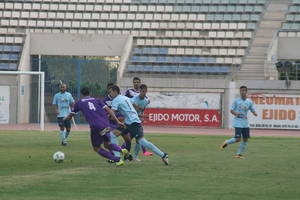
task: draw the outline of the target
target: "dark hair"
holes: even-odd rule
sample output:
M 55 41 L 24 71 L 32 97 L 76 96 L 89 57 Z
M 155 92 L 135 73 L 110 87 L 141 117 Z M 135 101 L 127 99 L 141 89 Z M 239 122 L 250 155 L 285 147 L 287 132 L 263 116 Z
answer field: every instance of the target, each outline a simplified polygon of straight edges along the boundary
M 120 89 L 117 85 L 113 85 L 109 88 L 113 91 L 116 91 L 119 95 L 120 93 Z
M 91 93 L 90 92 L 89 88 L 85 87 L 84 86 L 81 90 L 81 94 L 85 96 L 87 96 Z
M 147 85 L 145 84 L 141 84 L 140 87 L 141 91 L 143 89 L 147 89 Z
M 138 77 L 134 77 L 133 80 L 133 81 L 137 81 L 136 80 L 140 81 L 142 80 Z
M 248 88 L 247 87 L 243 85 L 244 86 L 240 86 L 240 89 L 246 88 L 244 89 L 248 90 Z
M 112 87 L 111 86 L 115 85 L 112 83 L 108 83 L 107 86 L 108 89 Z

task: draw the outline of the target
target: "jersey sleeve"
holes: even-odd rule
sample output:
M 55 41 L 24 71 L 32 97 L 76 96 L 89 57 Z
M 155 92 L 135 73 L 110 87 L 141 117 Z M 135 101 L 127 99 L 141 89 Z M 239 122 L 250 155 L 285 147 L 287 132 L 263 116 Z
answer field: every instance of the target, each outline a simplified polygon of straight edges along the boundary
M 73 97 L 70 93 L 70 98 L 69 99 L 70 103 L 74 103 L 75 102 Z
M 74 107 L 71 112 L 72 113 L 78 113 L 80 110 L 80 105 L 79 101 L 77 101 L 74 106 Z
M 97 102 L 101 108 L 105 108 L 107 106 L 104 102 L 99 99 L 95 99 L 97 100 Z
M 250 101 L 250 104 L 249 109 L 251 112 L 255 112 L 255 109 L 252 101 Z
M 54 95 L 53 102 L 52 103 L 53 105 L 57 105 L 58 101 L 57 103 L 57 95 Z
M 231 110 L 235 111 L 237 107 L 237 101 L 235 99 L 231 107 Z
M 126 91 L 124 95 L 125 96 L 131 98 L 130 89 L 126 90 Z
M 119 103 L 118 99 L 114 99 L 112 102 L 111 109 L 114 110 L 118 110 L 119 104 Z

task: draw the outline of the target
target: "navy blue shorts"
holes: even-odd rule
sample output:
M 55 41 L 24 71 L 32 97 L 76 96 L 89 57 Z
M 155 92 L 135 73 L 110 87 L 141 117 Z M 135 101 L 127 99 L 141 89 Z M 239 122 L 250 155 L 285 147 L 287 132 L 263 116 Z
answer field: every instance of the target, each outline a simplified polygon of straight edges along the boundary
M 63 117 L 57 117 L 57 121 L 59 126 L 62 126 L 66 128 L 71 128 L 71 120 L 67 120 L 63 121 Z
M 102 130 L 95 129 L 91 129 L 90 131 L 91 143 L 93 147 L 100 147 L 103 142 L 109 142 L 110 140 L 110 132 L 108 132 L 104 134 L 101 133 Z
M 250 138 L 250 129 L 248 128 L 235 128 L 235 138 L 240 138 L 242 137 L 246 139 L 246 138 Z
M 121 135 L 127 135 L 125 134 L 130 133 L 130 137 L 133 138 L 138 139 L 144 136 L 143 129 L 142 125 L 139 123 L 133 123 L 129 125 L 128 124 L 124 124 L 126 125 L 126 128 L 122 128 L 120 127 L 116 129 L 120 131 L 121 131 Z

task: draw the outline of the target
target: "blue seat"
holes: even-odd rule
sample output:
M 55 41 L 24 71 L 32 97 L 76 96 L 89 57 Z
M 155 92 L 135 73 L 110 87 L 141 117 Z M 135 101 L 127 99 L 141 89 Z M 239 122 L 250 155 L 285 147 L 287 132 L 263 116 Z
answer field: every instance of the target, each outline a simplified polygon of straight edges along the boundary
M 160 66 L 160 72 L 178 72 L 178 70 L 177 66 Z
M 135 69 L 135 65 L 128 65 L 127 70 L 131 72 L 137 71 Z
M 153 66 L 151 65 L 144 65 L 143 67 L 143 71 L 146 72 L 152 72 L 153 70 Z
M 168 54 L 168 48 L 159 48 L 159 54 Z

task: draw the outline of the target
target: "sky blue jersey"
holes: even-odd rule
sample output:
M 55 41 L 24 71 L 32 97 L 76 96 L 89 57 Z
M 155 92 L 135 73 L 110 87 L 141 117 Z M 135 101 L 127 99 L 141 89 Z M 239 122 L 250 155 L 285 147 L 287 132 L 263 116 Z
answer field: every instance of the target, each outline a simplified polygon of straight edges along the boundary
M 63 117 L 67 116 L 70 112 L 71 111 L 70 106 L 70 104 L 74 103 L 74 100 L 72 96 L 69 92 L 63 92 L 65 93 L 58 92 L 60 93 L 56 93 L 53 99 L 52 105 L 57 105 L 58 107 L 59 115 L 58 113 L 57 117 Z
M 241 114 L 237 117 L 235 115 L 233 122 L 233 127 L 236 128 L 248 128 L 249 126 L 247 116 L 249 109 L 251 112 L 255 112 L 255 110 L 253 106 L 253 102 L 252 101 L 248 99 L 244 100 L 241 98 L 239 98 L 235 99 L 231 108 L 231 110 L 232 110 Z
M 150 102 L 150 100 L 146 97 L 143 99 L 140 98 L 138 94 L 137 96 L 135 96 L 130 99 L 133 105 L 134 104 L 135 104 L 142 108 L 143 108 L 143 110 L 138 110 L 137 112 L 139 115 L 143 113 L 144 109 L 146 108 Z
M 129 125 L 136 122 L 137 123 L 141 123 L 137 113 L 130 100 L 128 97 L 121 95 L 119 95 L 113 99 L 111 109 L 113 110 L 117 110 L 124 116 L 125 120 L 125 124 L 127 124 Z

